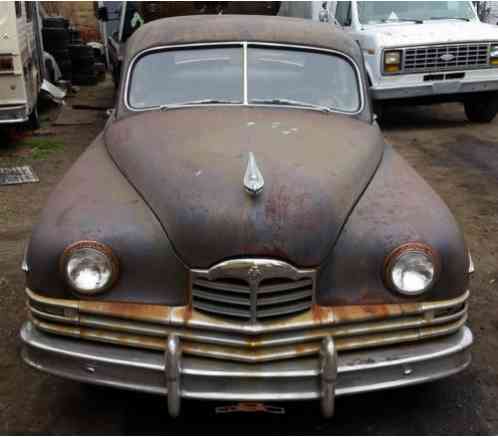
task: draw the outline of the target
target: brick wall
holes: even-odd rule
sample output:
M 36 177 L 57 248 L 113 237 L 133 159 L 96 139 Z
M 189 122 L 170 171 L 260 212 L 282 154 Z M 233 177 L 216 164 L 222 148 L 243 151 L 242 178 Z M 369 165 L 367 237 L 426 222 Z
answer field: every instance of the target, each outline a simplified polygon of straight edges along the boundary
M 96 19 L 95 14 L 96 2 L 88 1 L 83 1 L 67 2 L 63 1 L 59 2 L 53 1 L 41 1 L 42 5 L 45 11 L 48 15 L 60 15 L 70 20 L 71 24 L 77 28 L 80 31 L 83 41 L 100 41 L 101 39 L 98 20 Z

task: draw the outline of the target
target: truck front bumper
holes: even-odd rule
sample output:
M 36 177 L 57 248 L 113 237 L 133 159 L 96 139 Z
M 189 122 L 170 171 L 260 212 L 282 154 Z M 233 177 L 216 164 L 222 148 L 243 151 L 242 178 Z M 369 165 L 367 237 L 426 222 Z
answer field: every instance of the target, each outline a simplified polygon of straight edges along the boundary
M 178 337 L 169 336 L 165 353 L 129 348 L 62 337 L 43 333 L 30 322 L 25 322 L 21 332 L 23 346 L 22 355 L 25 362 L 36 369 L 55 375 L 89 383 L 158 394 L 168 396 L 168 405 L 171 415 L 178 415 L 181 398 L 202 399 L 225 401 L 280 401 L 320 399 L 324 415 L 329 416 L 333 413 L 335 396 L 345 395 L 422 383 L 452 375 L 466 368 L 471 360 L 469 349 L 473 341 L 471 331 L 464 326 L 451 335 L 421 342 L 356 351 L 336 353 L 333 345 L 324 340 L 319 357 L 308 357 L 257 364 L 226 361 L 222 363 L 216 360 L 200 357 L 181 355 L 182 344 Z
M 399 84 L 395 86 L 375 86 L 370 88 L 371 94 L 373 100 L 389 100 L 404 99 L 441 96 L 441 97 L 461 94 L 498 91 L 498 79 L 486 81 L 476 81 L 446 80 L 430 82 L 422 82 L 406 85 Z

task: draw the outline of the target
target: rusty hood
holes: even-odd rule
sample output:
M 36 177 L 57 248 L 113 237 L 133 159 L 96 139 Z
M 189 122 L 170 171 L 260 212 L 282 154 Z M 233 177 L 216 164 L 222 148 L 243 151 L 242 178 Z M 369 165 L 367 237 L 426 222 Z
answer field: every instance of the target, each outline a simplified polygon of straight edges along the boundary
M 384 143 L 378 127 L 349 117 L 306 110 L 245 107 L 205 107 L 143 112 L 112 123 L 104 133 L 108 150 L 118 167 L 155 213 L 177 253 L 190 268 L 206 268 L 224 259 L 242 256 L 275 257 L 301 267 L 318 266 L 331 250 L 347 218 L 374 174 L 382 157 Z M 244 189 L 243 180 L 247 165 L 249 152 L 253 153 L 265 181 L 264 192 L 252 198 Z

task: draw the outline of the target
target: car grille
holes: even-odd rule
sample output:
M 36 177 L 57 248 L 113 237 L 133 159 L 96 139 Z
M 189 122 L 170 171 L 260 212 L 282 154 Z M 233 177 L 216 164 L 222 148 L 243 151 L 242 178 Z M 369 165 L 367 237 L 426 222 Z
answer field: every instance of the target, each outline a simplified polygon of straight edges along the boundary
M 488 59 L 490 43 L 474 43 L 471 44 L 440 45 L 408 48 L 404 49 L 403 60 L 403 73 L 428 72 L 446 70 L 456 70 L 489 67 L 489 59 Z
M 312 306 L 313 292 L 313 281 L 310 277 L 296 281 L 282 280 L 269 280 L 262 282 L 256 290 L 252 291 L 248 283 L 241 282 L 210 281 L 199 279 L 193 281 L 192 290 L 192 306 L 198 310 L 214 314 L 249 320 L 280 317 L 308 310 Z
M 311 270 L 298 270 L 285 263 L 275 261 L 272 267 L 256 260 L 245 260 L 245 265 L 241 269 L 237 261 L 225 263 L 214 279 L 210 275 L 210 270 L 192 270 L 191 289 L 192 307 L 200 311 L 218 316 L 253 321 L 289 316 L 309 310 L 313 304 L 315 271 Z M 233 270 L 230 265 L 238 266 Z

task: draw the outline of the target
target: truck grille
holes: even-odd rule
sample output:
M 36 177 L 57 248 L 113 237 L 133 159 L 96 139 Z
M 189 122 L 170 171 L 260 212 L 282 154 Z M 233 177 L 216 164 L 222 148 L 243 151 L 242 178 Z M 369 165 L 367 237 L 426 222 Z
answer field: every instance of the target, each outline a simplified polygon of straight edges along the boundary
M 224 263 L 222 269 L 215 274 L 216 278 L 210 277 L 210 271 L 193 271 L 191 282 L 191 298 L 192 307 L 200 311 L 220 317 L 226 317 L 253 321 L 290 316 L 310 309 L 313 303 L 314 291 L 314 278 L 315 272 L 311 270 L 300 271 L 285 263 L 274 261 L 264 265 L 264 260 L 246 260 L 244 265 L 241 269 L 237 261 Z M 237 266 L 231 270 L 230 265 Z
M 404 49 L 403 58 L 403 72 L 407 73 L 428 72 L 444 70 L 456 70 L 489 67 L 489 51 L 490 43 L 463 44 L 430 46 L 408 48 Z

